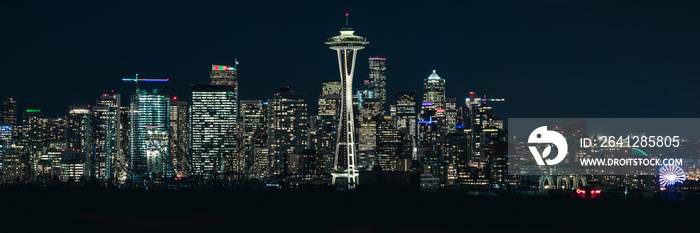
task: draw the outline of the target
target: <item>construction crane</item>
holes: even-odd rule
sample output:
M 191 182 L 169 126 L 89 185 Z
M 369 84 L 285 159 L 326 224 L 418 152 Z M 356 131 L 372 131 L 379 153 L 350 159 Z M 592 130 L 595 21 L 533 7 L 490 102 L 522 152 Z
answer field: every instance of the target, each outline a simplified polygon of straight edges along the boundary
M 485 94 L 482 99 L 476 96 L 475 92 L 469 92 L 470 96 L 466 98 L 466 101 L 465 101 L 467 105 L 474 104 L 480 104 L 488 102 L 504 102 L 506 101 L 505 98 L 495 98 L 487 99 Z
M 138 92 L 139 89 L 138 86 L 138 82 L 168 82 L 169 80 L 168 78 L 164 79 L 140 79 L 138 78 L 138 74 L 135 74 L 135 78 L 122 78 L 122 81 L 127 82 L 134 82 L 135 84 L 135 88 Z

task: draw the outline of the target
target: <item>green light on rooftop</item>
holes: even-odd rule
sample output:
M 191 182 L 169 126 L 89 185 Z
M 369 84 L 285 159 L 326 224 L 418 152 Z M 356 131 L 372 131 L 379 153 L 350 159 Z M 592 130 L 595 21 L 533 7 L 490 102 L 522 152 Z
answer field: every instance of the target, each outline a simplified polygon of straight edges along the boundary
M 29 113 L 38 113 L 42 111 L 39 109 L 27 109 L 26 112 Z

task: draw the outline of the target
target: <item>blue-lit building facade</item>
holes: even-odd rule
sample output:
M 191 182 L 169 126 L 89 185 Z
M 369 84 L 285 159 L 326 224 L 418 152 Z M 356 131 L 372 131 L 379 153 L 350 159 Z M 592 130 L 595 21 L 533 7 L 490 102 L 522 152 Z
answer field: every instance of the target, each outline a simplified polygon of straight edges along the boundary
M 173 177 L 173 173 L 170 150 L 169 110 L 170 104 L 169 96 L 161 94 L 155 89 L 151 91 L 139 90 L 132 96 L 130 116 L 129 147 L 129 180 L 134 186 L 141 187 L 154 187 Z
M 12 126 L 3 122 L 0 122 L 0 171 L 5 171 L 4 166 L 4 164 L 5 156 L 11 153 L 12 145 Z

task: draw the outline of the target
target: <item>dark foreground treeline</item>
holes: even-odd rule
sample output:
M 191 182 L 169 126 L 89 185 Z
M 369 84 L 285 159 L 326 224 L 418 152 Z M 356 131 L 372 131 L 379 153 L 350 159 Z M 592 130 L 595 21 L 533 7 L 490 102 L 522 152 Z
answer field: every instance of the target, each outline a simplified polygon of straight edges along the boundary
M 620 232 L 696 232 L 700 227 L 698 216 L 700 202 L 695 200 L 677 201 L 665 201 L 658 199 L 621 200 L 617 199 L 582 200 L 566 196 L 530 197 L 503 195 L 494 197 L 471 196 L 461 192 L 422 193 L 418 192 L 373 192 L 367 191 L 341 192 L 328 189 L 314 190 L 169 190 L 153 191 L 121 189 L 3 188 L 0 192 L 0 232 L 368 232 Z

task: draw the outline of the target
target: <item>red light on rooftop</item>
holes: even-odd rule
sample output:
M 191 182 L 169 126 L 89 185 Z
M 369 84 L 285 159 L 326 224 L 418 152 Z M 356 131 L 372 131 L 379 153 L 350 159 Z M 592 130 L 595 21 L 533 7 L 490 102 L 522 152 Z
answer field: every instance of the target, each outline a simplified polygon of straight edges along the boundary
M 173 96 L 173 100 L 177 100 L 177 97 L 175 96 Z

